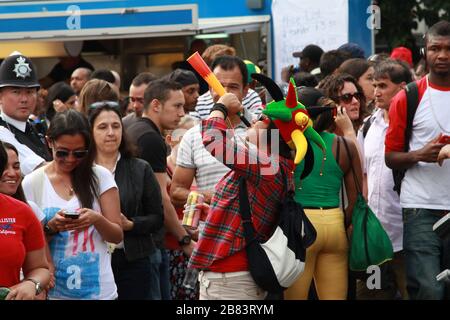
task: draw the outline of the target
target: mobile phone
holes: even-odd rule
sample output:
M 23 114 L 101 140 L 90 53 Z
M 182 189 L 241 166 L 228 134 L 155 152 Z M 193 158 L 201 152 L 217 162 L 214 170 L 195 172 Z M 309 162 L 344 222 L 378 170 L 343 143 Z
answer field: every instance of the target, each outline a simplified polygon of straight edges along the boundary
M 79 217 L 79 212 L 75 211 L 70 211 L 66 210 L 65 212 L 64 210 L 64 214 L 65 218 L 78 219 Z
M 450 136 L 446 135 L 442 135 L 439 140 L 439 143 L 446 144 L 450 144 Z

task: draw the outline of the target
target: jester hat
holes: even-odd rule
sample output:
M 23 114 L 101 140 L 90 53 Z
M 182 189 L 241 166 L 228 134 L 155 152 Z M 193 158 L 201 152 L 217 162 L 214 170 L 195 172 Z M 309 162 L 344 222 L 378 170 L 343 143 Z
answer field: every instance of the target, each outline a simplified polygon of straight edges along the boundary
M 313 151 L 307 141 L 317 144 L 325 156 L 326 148 L 325 144 L 322 138 L 313 128 L 309 113 L 306 107 L 298 101 L 294 80 L 291 78 L 286 98 L 284 98 L 281 90 L 273 80 L 261 74 L 252 73 L 252 78 L 258 81 L 265 87 L 272 97 L 274 101 L 267 104 L 263 113 L 272 120 L 279 131 L 282 138 L 290 148 L 296 151 L 294 162 L 297 166 L 305 157 L 305 168 L 301 176 L 301 180 L 310 173 L 314 164 L 314 158 Z M 327 107 L 315 107 L 311 110 L 316 117 L 319 113 L 329 110 Z

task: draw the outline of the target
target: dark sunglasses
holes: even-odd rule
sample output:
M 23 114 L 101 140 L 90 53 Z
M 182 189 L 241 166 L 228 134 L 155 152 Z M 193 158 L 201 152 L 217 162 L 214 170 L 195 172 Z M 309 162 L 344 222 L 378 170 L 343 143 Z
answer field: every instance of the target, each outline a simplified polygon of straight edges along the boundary
M 361 101 L 362 97 L 362 94 L 358 92 L 357 92 L 353 94 L 350 93 L 344 94 L 340 96 L 338 96 L 338 99 L 342 102 L 347 103 L 351 103 L 354 97 L 359 101 Z
M 58 158 L 66 158 L 71 154 L 77 159 L 82 159 L 87 156 L 88 152 L 88 150 L 77 150 L 73 151 L 65 150 L 56 150 L 55 152 L 55 156 Z
M 120 111 L 120 106 L 118 102 L 112 101 L 99 101 L 101 102 L 96 102 L 90 105 L 89 104 L 89 109 L 92 110 L 107 107 L 109 107 Z

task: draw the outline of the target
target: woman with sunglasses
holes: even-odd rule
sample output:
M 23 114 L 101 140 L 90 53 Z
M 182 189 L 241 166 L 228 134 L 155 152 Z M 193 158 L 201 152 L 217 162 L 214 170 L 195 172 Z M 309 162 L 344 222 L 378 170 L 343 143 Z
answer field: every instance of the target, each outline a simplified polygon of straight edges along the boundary
M 1 299 L 12 300 L 33 300 L 49 282 L 50 275 L 44 249 L 45 241 L 41 225 L 30 207 L 22 202 L 0 192 L 0 275 Z M 0 173 L 1 175 L 8 164 L 8 153 L 0 142 Z M 20 272 L 22 268 L 24 275 L 24 280 L 20 281 Z M 2 296 L 7 293 L 6 297 Z
M 158 183 L 150 165 L 145 161 L 135 158 L 129 144 L 127 143 L 121 118 L 119 103 L 112 101 L 102 101 L 89 105 L 89 120 L 91 127 L 94 145 L 95 162 L 103 166 L 111 171 L 119 188 L 122 226 L 124 231 L 124 240 L 115 247 L 112 256 L 112 266 L 118 290 L 119 300 L 141 300 L 150 298 L 151 282 L 152 284 L 150 255 L 156 248 L 151 234 L 160 229 L 163 224 L 163 213 L 161 195 Z
M 353 76 L 346 74 L 334 74 L 327 79 L 321 86 L 322 91 L 324 92 L 325 96 L 333 100 L 338 105 L 337 112 L 337 116 L 340 117 L 336 123 L 336 134 L 344 136 L 349 136 L 352 140 L 356 141 L 356 134 L 363 121 L 366 110 L 366 100 L 361 87 Z M 351 121 L 354 132 L 352 134 L 347 121 L 344 120 L 346 114 Z
M 344 61 L 338 69 L 338 73 L 348 74 L 354 77 L 358 82 L 361 87 L 366 100 L 366 114 L 363 115 L 364 117 L 369 116 L 375 107 L 374 102 L 375 97 L 373 81 L 374 69 L 374 63 L 361 58 L 354 58 Z
M 47 133 L 47 138 L 54 160 L 24 178 L 23 187 L 27 198 L 37 203 L 46 216 L 45 232 L 49 243 L 51 257 L 55 270 L 55 286 L 48 294 L 49 299 L 95 299 L 108 300 L 117 298 L 117 291 L 111 267 L 111 258 L 107 250 L 107 242 L 118 243 L 123 239 L 120 214 L 120 202 L 116 184 L 110 172 L 103 167 L 93 164 L 90 127 L 85 116 L 74 110 L 67 110 L 54 116 Z
M 304 166 L 304 160 L 294 170 L 295 194 L 295 200 L 303 206 L 306 214 L 314 226 L 317 232 L 316 242 L 306 250 L 305 270 L 293 285 L 285 291 L 285 298 L 289 300 L 307 300 L 310 286 L 313 278 L 318 298 L 322 300 L 345 300 L 347 296 L 348 260 L 348 243 L 346 231 L 350 232 L 351 215 L 357 196 L 357 191 L 351 168 L 353 166 L 360 182 L 362 179 L 360 161 L 355 142 L 350 139 L 342 137 L 330 132 L 335 116 L 332 111 L 325 111 L 314 120 L 314 128 L 326 143 L 326 156 L 324 161 L 323 153 L 315 144 L 311 144 L 314 154 L 314 166 L 310 174 L 300 181 Z M 298 92 L 300 101 L 308 106 L 336 106 L 332 100 L 323 97 L 317 89 L 305 87 Z M 344 184 L 348 200 L 348 205 L 345 212 L 340 208 L 340 191 Z M 344 141 L 349 145 L 350 155 L 345 152 Z

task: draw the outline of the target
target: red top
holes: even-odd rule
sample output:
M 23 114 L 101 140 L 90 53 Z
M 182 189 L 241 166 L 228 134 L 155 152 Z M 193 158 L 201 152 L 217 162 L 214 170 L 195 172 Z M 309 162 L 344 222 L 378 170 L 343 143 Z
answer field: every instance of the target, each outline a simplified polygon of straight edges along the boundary
M 0 193 L 0 286 L 6 287 L 10 287 L 20 282 L 20 270 L 25 262 L 26 253 L 44 248 L 45 241 L 42 226 L 29 206 L 24 203 Z
M 406 128 L 407 116 L 407 100 L 405 90 L 401 90 L 391 101 L 389 112 L 389 127 L 387 131 L 385 142 L 385 152 L 404 152 L 404 132 Z M 419 105 L 427 88 L 427 76 L 426 76 L 416 82 L 418 87 Z M 450 91 L 450 87 L 442 87 L 429 82 L 430 87 L 442 91 Z
M 407 100 L 405 90 L 400 90 L 392 100 L 390 104 L 389 113 L 389 127 L 387 131 L 385 142 L 385 151 L 386 153 L 394 151 L 397 152 L 404 152 L 404 133 L 406 128 L 407 118 Z M 418 81 L 417 80 L 419 99 L 419 104 L 421 100 L 426 89 L 426 77 L 424 77 Z

